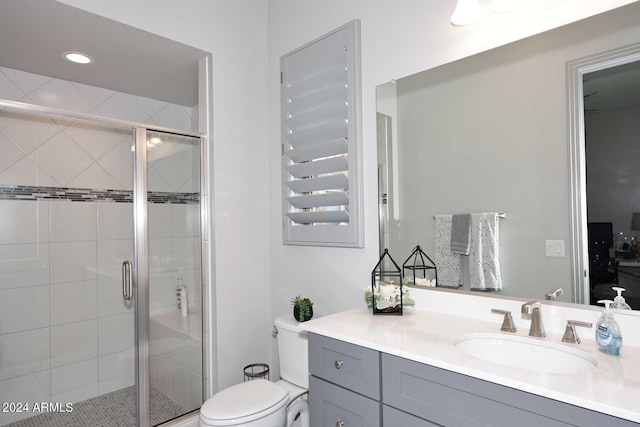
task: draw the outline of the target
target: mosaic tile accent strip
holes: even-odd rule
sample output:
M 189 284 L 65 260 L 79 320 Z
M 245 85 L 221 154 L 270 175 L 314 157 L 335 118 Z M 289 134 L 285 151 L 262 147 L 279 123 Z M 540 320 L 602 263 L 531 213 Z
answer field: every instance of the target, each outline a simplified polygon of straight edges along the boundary
M 109 190 L 54 187 L 26 186 L 0 186 L 0 200 L 19 200 L 32 201 L 36 200 L 53 201 L 57 200 L 64 201 L 87 202 L 101 202 L 132 203 L 133 199 L 133 192 L 126 190 Z M 200 193 L 192 193 L 156 192 L 148 192 L 148 202 L 159 204 L 198 204 L 200 200 Z
M 45 413 L 8 424 L 4 427 L 131 427 L 136 425 L 136 410 L 135 385 L 83 401 L 73 404 L 73 412 L 59 413 Z M 151 388 L 150 411 L 151 425 L 157 425 L 182 415 L 187 411 L 167 397 L 156 387 Z

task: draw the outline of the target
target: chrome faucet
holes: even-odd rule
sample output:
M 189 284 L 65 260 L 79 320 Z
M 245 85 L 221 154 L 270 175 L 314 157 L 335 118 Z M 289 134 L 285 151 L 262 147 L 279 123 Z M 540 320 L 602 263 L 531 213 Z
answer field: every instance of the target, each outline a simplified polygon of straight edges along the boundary
M 561 288 L 557 288 L 559 289 L 553 289 L 549 291 L 545 294 L 545 299 L 554 301 L 558 298 L 557 297 L 563 294 L 563 289 Z
M 529 336 L 542 338 L 546 337 L 546 335 L 543 324 L 541 316 L 541 303 L 538 301 L 533 301 L 522 304 L 521 312 L 524 314 L 531 314 L 531 323 L 530 327 Z

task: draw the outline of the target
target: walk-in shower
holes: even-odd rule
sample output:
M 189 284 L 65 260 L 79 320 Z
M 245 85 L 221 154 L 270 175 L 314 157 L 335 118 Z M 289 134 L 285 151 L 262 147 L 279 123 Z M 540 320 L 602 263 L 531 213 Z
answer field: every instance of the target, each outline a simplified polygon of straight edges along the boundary
M 203 136 L 196 132 L 123 121 L 95 115 L 66 112 L 19 102 L 0 101 L 0 403 L 0 426 L 126 426 L 159 424 L 199 408 L 203 399 L 202 291 L 203 251 L 202 219 L 207 214 L 202 202 Z M 178 294 L 189 311 L 178 309 Z M 181 284 L 187 289 L 178 293 Z

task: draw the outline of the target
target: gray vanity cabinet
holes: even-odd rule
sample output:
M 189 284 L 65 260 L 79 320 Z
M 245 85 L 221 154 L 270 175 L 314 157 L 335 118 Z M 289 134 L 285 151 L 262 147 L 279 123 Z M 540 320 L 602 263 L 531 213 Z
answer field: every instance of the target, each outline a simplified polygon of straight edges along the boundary
M 341 341 L 314 334 L 309 334 L 309 369 L 311 374 L 309 388 L 310 423 L 312 427 L 380 427 L 380 352 Z
M 639 424 L 547 398 L 402 358 L 315 334 L 309 334 L 310 387 L 309 394 L 311 427 L 460 427 L 561 427 L 571 426 L 588 427 L 638 427 Z

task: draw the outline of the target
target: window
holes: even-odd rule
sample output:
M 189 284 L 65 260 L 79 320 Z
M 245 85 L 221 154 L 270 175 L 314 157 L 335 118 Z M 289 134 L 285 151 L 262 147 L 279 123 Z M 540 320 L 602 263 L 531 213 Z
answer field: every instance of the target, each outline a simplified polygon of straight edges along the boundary
M 283 240 L 285 244 L 322 246 L 363 247 L 363 234 L 361 176 L 361 150 L 359 21 L 355 20 L 281 57 L 282 174 L 283 178 Z

